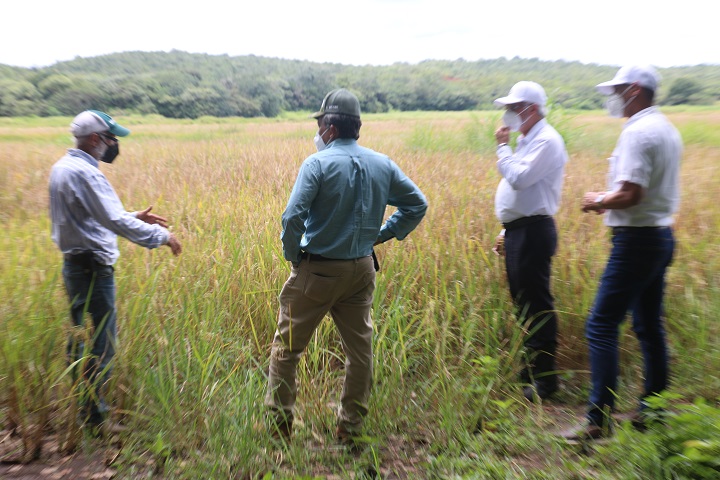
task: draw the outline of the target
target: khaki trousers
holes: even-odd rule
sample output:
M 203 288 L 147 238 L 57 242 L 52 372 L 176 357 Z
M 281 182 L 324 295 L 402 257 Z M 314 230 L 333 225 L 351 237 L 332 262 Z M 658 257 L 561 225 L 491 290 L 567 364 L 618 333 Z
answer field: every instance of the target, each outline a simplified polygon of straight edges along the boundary
M 372 320 L 370 315 L 375 287 L 375 272 L 372 257 L 365 257 L 355 260 L 319 260 L 303 259 L 298 267 L 294 267 L 279 296 L 280 305 L 277 329 L 271 354 L 266 405 L 282 420 L 291 421 L 297 392 L 296 379 L 296 367 L 315 330 L 326 314 L 330 313 L 341 336 L 343 349 L 346 356 L 344 384 L 338 416 L 338 425 L 350 432 L 359 430 L 368 409 L 368 402 L 372 380 Z

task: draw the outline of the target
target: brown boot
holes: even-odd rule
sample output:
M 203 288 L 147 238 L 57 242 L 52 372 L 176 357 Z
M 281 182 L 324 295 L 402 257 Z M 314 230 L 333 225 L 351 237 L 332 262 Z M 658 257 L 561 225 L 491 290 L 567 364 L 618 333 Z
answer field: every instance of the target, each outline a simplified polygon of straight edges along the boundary
M 275 440 L 279 440 L 285 442 L 289 441 L 292 433 L 293 419 L 281 414 L 271 415 L 268 416 L 268 427 L 271 437 Z
M 359 440 L 359 436 L 349 431 L 341 425 L 339 425 L 336 430 L 335 438 L 339 444 L 345 446 L 349 450 L 354 453 L 360 450 L 361 443 Z

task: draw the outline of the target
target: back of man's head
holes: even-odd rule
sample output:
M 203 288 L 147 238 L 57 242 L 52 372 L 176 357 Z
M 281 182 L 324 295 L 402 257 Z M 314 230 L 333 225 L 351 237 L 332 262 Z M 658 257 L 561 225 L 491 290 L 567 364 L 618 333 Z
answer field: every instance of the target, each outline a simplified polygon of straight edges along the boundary
M 338 138 L 347 139 L 358 139 L 360 130 L 362 123 L 360 118 L 361 114 L 360 104 L 356 96 L 346 89 L 340 88 L 329 92 L 324 98 L 319 111 L 314 113 L 312 116 L 321 120 L 322 124 L 326 126 L 334 125 L 338 133 Z

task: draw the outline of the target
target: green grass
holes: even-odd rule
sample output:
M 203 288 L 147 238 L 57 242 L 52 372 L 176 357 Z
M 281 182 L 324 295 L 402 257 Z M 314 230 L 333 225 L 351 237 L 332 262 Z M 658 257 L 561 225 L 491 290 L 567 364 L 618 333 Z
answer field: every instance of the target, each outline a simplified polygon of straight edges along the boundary
M 280 119 L 167 120 L 156 117 L 117 118 L 134 131 L 122 144 L 119 161 L 103 168 L 129 211 L 154 205 L 154 211 L 169 216 L 185 252 L 174 259 L 167 248 L 149 252 L 120 239 L 121 255 L 116 271 L 120 338 L 112 388 L 113 403 L 131 428 L 113 465 L 121 478 L 354 478 L 376 471 L 389 478 L 529 478 L 544 479 L 643 478 L 664 443 L 655 436 L 624 432 L 603 455 L 584 457 L 564 447 L 554 434 L 559 427 L 557 412 L 525 404 L 516 382 L 522 334 L 512 315 L 502 262 L 489 251 L 500 227 L 493 215 L 493 199 L 499 176 L 495 168 L 493 135 L 499 112 L 420 112 L 366 115 L 360 143 L 390 155 L 427 194 L 431 208 L 421 226 L 405 240 L 377 247 L 382 269 L 378 276 L 373 315 L 375 323 L 375 379 L 364 449 L 357 457 L 335 446 L 332 437 L 343 372 L 340 340 L 330 320 L 321 324 L 299 367 L 298 421 L 295 439 L 287 450 L 274 447 L 265 428 L 263 402 L 268 355 L 277 316 L 277 295 L 290 270 L 281 255 L 279 218 L 302 160 L 313 150 L 314 121 L 299 114 Z M 101 445 L 70 433 L 77 390 L 64 363 L 64 342 L 70 326 L 60 272 L 62 258 L 48 236 L 47 179 L 49 169 L 69 145 L 68 119 L 0 119 L 0 309 L 0 422 L 16 422 L 30 449 L 43 432 L 61 432 L 62 447 L 91 451 Z M 719 152 L 716 139 L 720 118 L 716 110 L 667 110 L 687 138 L 682 174 L 683 198 L 676 231 L 679 247 L 668 277 L 667 312 L 672 358 L 674 409 L 697 397 L 716 407 L 720 390 L 718 349 L 720 302 L 720 224 L 717 204 Z M 560 244 L 554 264 L 553 286 L 561 324 L 560 362 L 566 386 L 565 400 L 581 409 L 587 390 L 587 355 L 582 328 L 607 256 L 609 238 L 600 218 L 579 213 L 581 193 L 604 185 L 608 157 L 623 123 L 599 114 L 557 111 L 549 119 L 567 139 L 570 157 L 558 221 Z M 631 331 L 623 331 L 620 410 L 631 411 L 640 383 L 640 355 Z M 688 430 L 715 432 L 703 426 L 715 411 L 688 420 Z M 481 435 L 471 434 L 478 421 L 484 429 Z

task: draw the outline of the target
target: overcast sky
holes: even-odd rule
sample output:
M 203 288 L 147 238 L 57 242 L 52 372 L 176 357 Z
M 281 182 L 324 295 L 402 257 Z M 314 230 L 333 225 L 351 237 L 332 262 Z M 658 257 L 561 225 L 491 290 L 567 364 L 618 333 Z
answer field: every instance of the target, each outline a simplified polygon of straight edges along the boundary
M 126 51 L 169 51 L 174 49 L 195 53 L 262 56 L 361 65 L 385 65 L 397 62 L 416 63 L 427 59 L 472 60 L 516 57 L 576 61 L 616 66 L 631 63 L 649 63 L 659 67 L 720 63 L 716 5 L 713 0 L 652 1 L 642 0 L 527 0 L 490 2 L 481 0 L 362 0 L 350 1 L 270 0 L 120 0 L 112 2 L 81 0 L 4 0 L 0 33 L 0 63 L 26 67 L 50 65 L 59 61 Z

